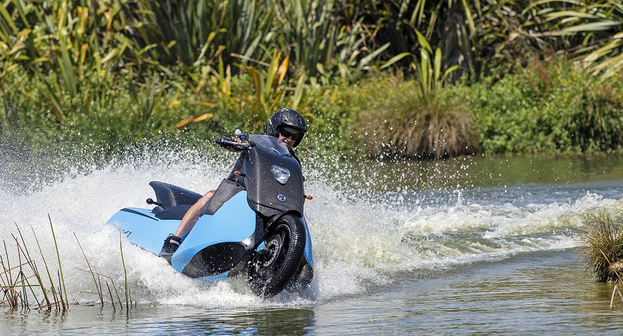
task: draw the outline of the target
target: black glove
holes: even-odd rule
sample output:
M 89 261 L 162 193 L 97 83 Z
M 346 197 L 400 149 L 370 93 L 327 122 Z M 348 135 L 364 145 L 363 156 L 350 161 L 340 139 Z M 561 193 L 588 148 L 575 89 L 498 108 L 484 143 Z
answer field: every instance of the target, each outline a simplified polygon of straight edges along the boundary
M 216 143 L 222 147 L 223 148 L 227 149 L 231 149 L 234 147 L 230 144 L 225 142 L 225 141 L 236 142 L 234 137 L 227 135 L 221 135 L 216 139 Z

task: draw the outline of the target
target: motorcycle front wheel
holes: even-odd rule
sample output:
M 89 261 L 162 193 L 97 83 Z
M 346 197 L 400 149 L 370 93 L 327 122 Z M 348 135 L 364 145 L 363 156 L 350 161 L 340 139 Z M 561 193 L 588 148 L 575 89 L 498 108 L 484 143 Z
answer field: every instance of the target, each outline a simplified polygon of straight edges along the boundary
M 283 290 L 296 273 L 302 260 L 304 253 L 306 238 L 306 231 L 303 223 L 300 218 L 290 215 L 285 215 L 272 225 L 268 232 L 264 243 L 266 248 L 257 254 L 249 268 L 249 284 L 252 291 L 257 295 L 261 297 L 268 298 L 277 294 Z

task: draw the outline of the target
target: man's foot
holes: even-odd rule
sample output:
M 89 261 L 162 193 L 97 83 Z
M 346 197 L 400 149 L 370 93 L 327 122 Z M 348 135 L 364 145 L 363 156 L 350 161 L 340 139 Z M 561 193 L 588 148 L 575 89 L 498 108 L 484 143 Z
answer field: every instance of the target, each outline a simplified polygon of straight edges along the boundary
M 177 250 L 179 247 L 181 243 L 181 238 L 178 237 L 174 235 L 169 235 L 164 241 L 164 243 L 161 251 L 158 256 L 163 258 L 167 260 L 170 265 L 172 256 Z

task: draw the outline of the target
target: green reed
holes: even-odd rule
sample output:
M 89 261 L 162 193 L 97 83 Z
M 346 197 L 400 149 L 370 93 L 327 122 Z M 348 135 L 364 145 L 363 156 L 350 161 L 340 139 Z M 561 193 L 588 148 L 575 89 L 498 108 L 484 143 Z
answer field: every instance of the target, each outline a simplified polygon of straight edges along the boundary
M 50 226 L 55 247 L 56 255 L 58 263 L 59 271 L 59 281 L 62 286 L 62 290 L 59 296 L 61 299 L 62 310 L 68 309 L 69 301 L 67 297 L 67 292 L 64 279 L 60 253 L 58 249 L 58 245 L 56 237 L 52 223 L 51 217 L 48 215 Z M 65 295 L 63 301 L 63 291 Z
M 17 227 L 20 239 L 13 235 L 16 246 L 15 254 L 18 261 L 16 265 L 12 262 L 6 242 L 3 242 L 4 248 L 4 256 L 0 255 L 0 288 L 3 294 L 0 303 L 10 309 L 14 310 L 20 307 L 24 312 L 32 309 L 41 310 L 55 310 L 63 313 L 68 312 L 71 308 L 61 262 L 62 261 L 51 218 L 49 218 L 55 249 L 55 254 L 58 264 L 56 279 L 53 277 L 34 229 L 32 229 L 33 235 L 39 250 L 47 278 L 47 284 L 37 266 L 37 262 L 32 258 L 23 235 L 19 227 Z M 115 297 L 122 309 L 123 305 L 118 291 L 113 279 L 108 276 L 95 271 L 92 267 L 78 239 L 74 234 L 88 266 L 88 270 L 76 269 L 89 273 L 92 278 L 96 288 L 96 292 L 82 292 L 78 294 L 94 294 L 99 297 L 101 306 L 105 305 L 104 298 L 108 299 L 112 307 L 116 310 Z M 128 278 L 120 239 L 121 256 L 124 272 L 126 300 L 126 307 L 128 314 L 131 307 L 130 303 Z M 106 279 L 105 284 L 102 284 L 102 279 Z
M 123 249 L 121 237 L 121 230 L 120 233 L 120 251 L 121 259 L 123 267 L 124 275 L 124 284 L 126 303 L 126 307 L 130 308 L 130 292 L 127 274 L 127 270 L 126 267 L 123 253 Z

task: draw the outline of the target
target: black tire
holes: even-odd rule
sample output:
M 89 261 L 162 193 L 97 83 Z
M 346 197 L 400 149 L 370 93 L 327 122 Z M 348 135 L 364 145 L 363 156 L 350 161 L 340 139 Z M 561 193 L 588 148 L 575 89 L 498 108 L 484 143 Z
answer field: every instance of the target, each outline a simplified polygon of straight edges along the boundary
M 292 215 L 285 215 L 272 225 L 267 234 L 265 240 L 266 250 L 255 257 L 253 262 L 249 268 L 249 284 L 252 291 L 257 295 L 264 298 L 269 298 L 281 292 L 290 281 L 299 269 L 304 253 L 306 238 L 306 231 L 303 222 L 298 218 Z

